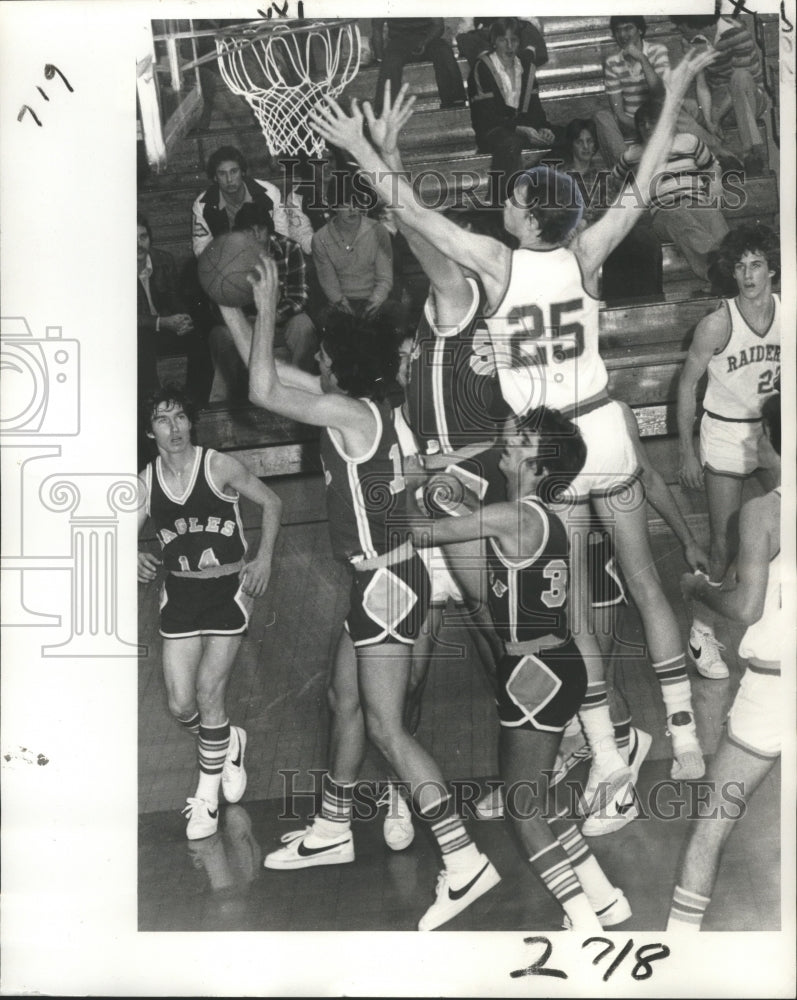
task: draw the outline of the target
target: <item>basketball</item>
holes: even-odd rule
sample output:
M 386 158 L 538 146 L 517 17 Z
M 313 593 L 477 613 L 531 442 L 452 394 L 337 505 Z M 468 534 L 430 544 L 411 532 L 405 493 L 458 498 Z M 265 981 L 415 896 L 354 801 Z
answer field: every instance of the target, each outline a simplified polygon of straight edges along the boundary
M 232 232 L 215 237 L 198 258 L 198 273 L 200 284 L 210 298 L 220 305 L 241 307 L 253 304 L 253 290 L 246 276 L 254 273 L 262 249 L 251 232 Z

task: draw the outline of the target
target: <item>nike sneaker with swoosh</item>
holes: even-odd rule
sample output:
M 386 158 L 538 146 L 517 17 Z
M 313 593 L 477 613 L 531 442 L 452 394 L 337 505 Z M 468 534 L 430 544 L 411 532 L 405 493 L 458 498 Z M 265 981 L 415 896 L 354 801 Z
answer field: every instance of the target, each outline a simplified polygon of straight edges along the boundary
M 636 800 L 635 786 L 638 779 L 641 766 L 647 755 L 652 744 L 652 736 L 646 732 L 632 726 L 630 734 L 628 765 L 631 773 L 629 781 L 618 789 L 612 796 L 599 801 L 584 821 L 581 830 L 583 836 L 594 837 L 617 831 L 639 816 Z
M 280 838 L 284 846 L 266 855 L 264 862 L 264 867 L 277 870 L 287 870 L 317 866 L 349 863 L 354 861 L 355 857 L 352 834 L 350 828 L 342 831 L 340 837 L 330 840 L 314 834 L 312 826 L 285 834 Z
M 418 926 L 418 931 L 431 931 L 451 920 L 501 881 L 501 876 L 486 856 L 480 853 L 478 857 L 477 867 L 464 876 L 465 882 L 454 888 L 450 882 L 451 875 L 446 869 L 439 873 L 436 889 L 436 900 L 420 920 Z
M 629 919 L 632 915 L 632 911 L 626 896 L 621 889 L 615 887 L 608 903 L 595 911 L 602 927 L 607 928 L 615 926 Z M 572 924 L 569 917 L 565 915 L 562 926 L 566 930 L 572 930 Z
M 724 645 L 718 642 L 713 631 L 692 625 L 688 643 L 689 654 L 701 676 L 710 679 L 727 679 L 729 675 L 729 670 L 721 655 L 721 651 L 725 649 Z
M 188 797 L 186 805 L 182 811 L 188 820 L 186 831 L 186 835 L 189 840 L 197 840 L 212 836 L 217 832 L 219 815 L 218 804 L 214 809 L 210 809 L 210 804 L 204 799 L 196 797 Z
M 246 730 L 236 726 L 231 726 L 231 737 L 227 755 L 225 759 L 222 771 L 221 784 L 223 794 L 228 803 L 236 803 L 241 799 L 246 789 L 247 775 L 244 766 L 244 757 L 247 740 Z

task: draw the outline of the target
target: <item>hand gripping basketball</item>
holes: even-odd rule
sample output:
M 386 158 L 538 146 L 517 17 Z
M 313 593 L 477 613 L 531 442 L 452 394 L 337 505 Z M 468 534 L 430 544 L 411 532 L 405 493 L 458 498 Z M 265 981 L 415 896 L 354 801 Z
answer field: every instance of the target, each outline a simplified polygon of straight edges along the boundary
M 279 293 L 279 281 L 276 262 L 265 253 L 261 253 L 252 271 L 247 275 L 247 279 L 253 291 L 254 300 L 258 313 L 265 313 L 269 311 L 275 311 Z
M 262 250 L 253 234 L 249 232 L 230 232 L 214 238 L 198 258 L 198 275 L 200 283 L 210 298 L 220 305 L 235 307 L 251 305 L 253 301 L 253 287 L 248 278 L 256 269 Z

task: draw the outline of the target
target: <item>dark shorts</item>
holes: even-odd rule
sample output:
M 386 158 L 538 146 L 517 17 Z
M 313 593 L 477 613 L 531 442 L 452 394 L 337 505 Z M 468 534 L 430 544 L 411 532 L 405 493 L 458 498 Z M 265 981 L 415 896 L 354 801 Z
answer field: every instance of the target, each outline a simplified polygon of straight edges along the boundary
M 508 728 L 560 733 L 580 708 L 587 689 L 587 672 L 583 659 L 571 637 L 565 644 L 553 649 L 542 649 L 535 654 L 517 655 L 505 653 L 497 667 L 498 693 L 496 700 L 500 724 Z
M 200 635 L 231 635 L 244 633 L 247 629 L 253 599 L 243 594 L 238 573 L 227 576 L 207 579 L 182 578 L 169 574 L 162 585 L 160 599 L 160 634 L 167 638 L 182 638 Z
M 350 597 L 350 607 L 345 626 L 355 646 L 373 645 L 383 643 L 414 644 L 429 611 L 431 585 L 426 566 L 416 552 L 410 558 L 393 565 L 373 570 L 354 571 Z

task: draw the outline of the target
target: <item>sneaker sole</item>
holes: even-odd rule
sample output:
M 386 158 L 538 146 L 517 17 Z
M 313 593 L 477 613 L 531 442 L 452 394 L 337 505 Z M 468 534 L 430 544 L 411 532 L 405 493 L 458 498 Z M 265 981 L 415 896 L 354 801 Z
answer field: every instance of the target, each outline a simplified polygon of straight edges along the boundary
M 446 915 L 442 915 L 433 922 L 425 922 L 427 915 L 422 918 L 418 925 L 418 931 L 431 931 L 449 922 L 502 881 L 501 876 L 495 868 L 490 864 L 472 890 L 461 900 L 452 903 L 452 909 Z
M 354 850 L 347 852 L 340 852 L 336 854 L 325 854 L 313 856 L 308 858 L 294 857 L 286 860 L 276 859 L 272 856 L 266 856 L 263 863 L 264 867 L 273 870 L 293 870 L 303 868 L 351 863 L 355 860 Z
M 637 818 L 639 814 L 635 806 L 628 813 L 615 817 L 588 816 L 581 828 L 582 835 L 586 837 L 596 837 L 612 833 L 621 829 Z
M 189 841 L 194 841 L 203 840 L 215 835 L 218 831 L 218 824 L 205 832 L 191 832 L 186 828 L 186 836 Z
M 712 680 L 717 680 L 728 679 L 730 675 L 728 668 L 720 669 L 717 671 L 713 671 L 710 669 L 702 668 L 695 660 L 694 662 L 697 670 L 701 677 Z
M 403 851 L 413 843 L 415 836 L 415 831 L 412 827 L 409 832 L 400 840 L 395 838 L 391 841 L 386 834 L 383 833 L 385 843 L 390 849 L 396 852 Z
M 236 727 L 239 736 L 240 770 L 240 778 L 236 777 L 236 785 L 239 780 L 241 784 L 240 791 L 234 790 L 228 793 L 227 786 L 230 782 L 229 778 L 225 784 L 225 780 L 224 767 L 222 770 L 222 776 L 221 787 L 226 801 L 231 804 L 237 803 L 243 796 L 246 790 L 247 778 L 247 774 L 244 765 L 244 760 L 247 741 L 247 736 L 246 731 L 239 727 Z M 225 760 L 225 767 L 227 763 Z

